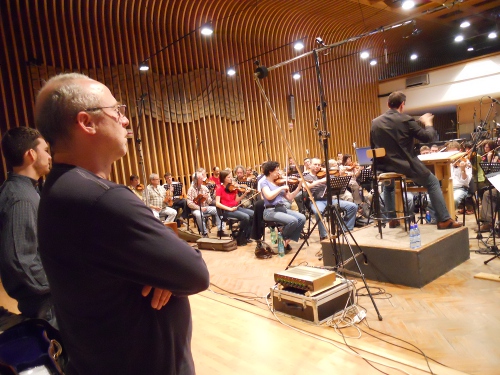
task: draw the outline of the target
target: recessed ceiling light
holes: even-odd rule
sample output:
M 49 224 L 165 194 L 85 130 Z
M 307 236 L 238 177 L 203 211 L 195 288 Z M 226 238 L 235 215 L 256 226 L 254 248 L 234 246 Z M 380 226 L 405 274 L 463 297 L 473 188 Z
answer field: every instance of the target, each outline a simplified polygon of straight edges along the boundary
M 493 39 L 497 37 L 497 33 L 495 32 L 491 32 L 488 34 L 488 38 Z
M 373 66 L 377 65 L 377 60 L 373 59 L 375 60 L 371 60 L 370 63 L 370 65 Z
M 363 51 L 360 53 L 360 57 L 363 59 L 365 59 L 369 57 L 369 52 L 367 51 Z
M 410 0 L 405 0 L 407 1 L 403 1 L 402 6 L 403 9 L 407 10 L 413 8 L 415 6 L 415 2 Z
M 468 21 L 463 21 L 460 25 L 461 28 L 466 28 L 470 26 L 470 22 Z
M 299 72 L 295 72 L 295 74 L 294 72 L 292 76 L 293 78 L 293 79 L 297 80 L 301 78 L 301 76 Z
M 213 32 L 213 28 L 211 24 L 212 23 L 207 23 L 201 27 L 201 34 L 207 36 L 211 35 Z
M 471 52 L 469 51 L 474 51 L 474 47 L 468 47 L 467 51 L 468 51 Z
M 410 59 L 412 60 L 416 60 L 418 57 L 418 55 L 414 53 L 412 55 L 411 53 Z
M 227 75 L 232 76 L 236 74 L 236 73 L 235 69 L 231 67 L 231 69 L 230 67 L 227 71 Z
M 294 49 L 297 50 L 302 50 L 304 47 L 303 41 L 301 40 L 294 43 Z
M 457 35 L 459 36 L 456 36 L 454 40 L 456 41 L 454 42 L 460 42 L 464 40 L 464 37 L 461 35 Z

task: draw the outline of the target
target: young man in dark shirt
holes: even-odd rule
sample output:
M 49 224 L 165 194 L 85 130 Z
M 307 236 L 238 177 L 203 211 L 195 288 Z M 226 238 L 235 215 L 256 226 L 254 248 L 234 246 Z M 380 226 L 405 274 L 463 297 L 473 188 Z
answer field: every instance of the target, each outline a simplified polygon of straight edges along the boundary
M 125 155 L 127 148 L 126 128 L 129 122 L 125 114 L 125 106 L 117 102 L 106 86 L 83 75 L 73 73 L 55 76 L 44 85 L 36 100 L 35 116 L 37 125 L 50 144 L 53 152 L 54 165 L 42 192 L 39 214 L 39 239 L 41 256 L 51 286 L 58 322 L 69 359 L 65 374 L 191 374 L 195 372 L 190 346 L 192 327 L 190 307 L 187 296 L 205 290 L 209 284 L 208 270 L 199 252 L 180 239 L 153 216 L 152 212 L 125 186 L 108 181 L 113 162 Z M 151 297 L 151 288 L 155 288 Z
M 49 172 L 50 168 L 51 157 L 48 151 L 48 145 L 37 130 L 26 127 L 19 127 L 8 130 L 2 139 L 2 150 L 9 172 L 7 180 L 0 188 L 0 272 L 3 285 L 8 295 L 17 300 L 19 311 L 25 316 L 32 318 L 40 318 L 49 321 L 53 326 L 57 326 L 52 304 L 50 289 L 38 250 L 37 229 L 37 217 L 40 198 L 37 188 L 38 180 Z

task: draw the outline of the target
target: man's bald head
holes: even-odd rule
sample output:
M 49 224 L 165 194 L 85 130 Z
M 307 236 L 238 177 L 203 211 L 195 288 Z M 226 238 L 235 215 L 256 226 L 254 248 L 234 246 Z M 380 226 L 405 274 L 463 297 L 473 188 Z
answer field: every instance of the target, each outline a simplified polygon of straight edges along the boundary
M 97 107 L 105 86 L 83 74 L 73 73 L 64 73 L 53 77 L 47 81 L 37 96 L 35 107 L 35 120 L 36 126 L 45 138 L 53 147 L 57 146 L 58 139 L 69 139 L 71 134 L 71 125 L 76 124 L 76 115 L 87 108 Z

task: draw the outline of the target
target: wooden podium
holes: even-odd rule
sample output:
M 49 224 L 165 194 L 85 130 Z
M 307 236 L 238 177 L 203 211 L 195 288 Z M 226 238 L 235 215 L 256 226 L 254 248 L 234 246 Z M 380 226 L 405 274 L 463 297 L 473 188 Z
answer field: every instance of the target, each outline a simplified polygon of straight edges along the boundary
M 465 153 L 457 151 L 452 151 L 446 152 L 433 153 L 425 155 L 419 155 L 418 157 L 435 175 L 441 183 L 441 187 L 446 206 L 452 219 L 455 220 L 456 216 L 453 189 L 453 185 L 451 169 L 452 168 L 451 164 L 461 157 L 465 155 Z M 407 191 L 421 191 L 421 188 L 414 189 L 409 187 Z

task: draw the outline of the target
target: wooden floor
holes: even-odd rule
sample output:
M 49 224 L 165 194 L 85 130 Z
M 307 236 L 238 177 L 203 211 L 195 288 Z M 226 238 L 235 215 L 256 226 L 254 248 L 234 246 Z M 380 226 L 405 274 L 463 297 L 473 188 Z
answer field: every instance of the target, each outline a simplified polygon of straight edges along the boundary
M 368 297 L 360 297 L 357 303 L 368 310 L 366 321 L 371 329 L 365 324 L 358 325 L 363 331 L 359 338 L 348 338 L 346 342 L 360 354 L 356 354 L 344 344 L 342 337 L 326 324 L 319 326 L 277 315 L 283 322 L 304 332 L 299 332 L 279 322 L 268 309 L 265 297 L 273 285 L 273 273 L 284 269 L 294 254 L 298 244 L 293 244 L 294 250 L 283 258 L 260 260 L 254 257 L 254 246 L 248 245 L 231 252 L 202 251 L 210 271 L 212 284 L 210 290 L 191 297 L 194 329 L 192 346 L 198 374 L 374 374 L 381 373 L 364 361 L 364 357 L 383 373 L 394 374 L 408 373 L 413 374 L 433 373 L 440 374 L 500 374 L 500 282 L 474 278 L 479 272 L 500 276 L 500 258 L 486 265 L 482 263 L 491 256 L 475 253 L 479 246 L 472 229 L 470 233 L 471 259 L 421 289 L 367 281 L 370 286 L 383 288 L 386 294 L 374 296 L 384 321 L 378 321 L 373 305 Z M 319 249 L 319 239 L 316 231 L 310 239 L 310 245 L 302 250 L 294 264 L 323 265 L 315 256 Z M 422 350 L 429 359 L 430 371 L 423 356 L 381 341 L 382 339 L 415 351 Z M 15 306 L 2 291 L 0 295 L 0 304 L 15 312 Z M 342 332 L 347 336 L 357 337 L 359 332 L 350 327 Z M 395 336 L 392 338 L 374 330 Z M 357 287 L 362 283 L 358 278 Z M 472 221 L 466 224 L 473 227 Z

